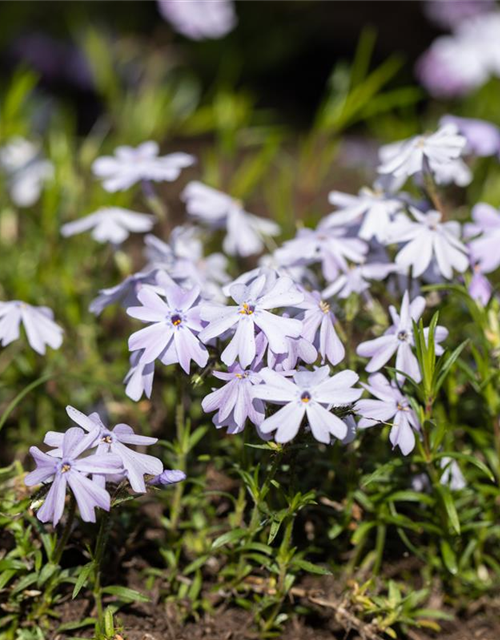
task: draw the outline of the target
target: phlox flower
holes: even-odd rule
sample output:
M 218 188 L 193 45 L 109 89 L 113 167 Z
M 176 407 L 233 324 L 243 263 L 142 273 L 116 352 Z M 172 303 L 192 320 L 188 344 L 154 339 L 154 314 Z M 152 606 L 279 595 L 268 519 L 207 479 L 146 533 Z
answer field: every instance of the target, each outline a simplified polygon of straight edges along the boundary
M 437 170 L 441 167 L 459 158 L 462 154 L 466 145 L 466 139 L 458 133 L 457 127 L 451 123 L 439 128 L 436 132 L 426 135 L 419 135 L 409 139 L 383 146 L 379 152 L 381 163 L 378 169 L 379 173 L 392 175 L 396 177 L 402 176 L 409 177 L 417 173 Z
M 416 72 L 420 81 L 431 95 L 437 98 L 449 98 L 463 96 L 486 83 L 490 74 L 481 54 L 482 44 L 448 35 L 437 38 L 430 47 L 417 61 Z
M 500 211 L 488 204 L 484 203 L 479 203 L 473 207 L 472 212 L 473 223 L 466 224 L 464 230 L 465 236 L 469 238 L 474 238 L 469 244 L 471 261 L 479 266 L 482 273 L 490 273 L 496 270 L 500 265 L 500 252 L 498 249 L 500 241 Z
M 263 383 L 253 388 L 253 397 L 272 404 L 284 405 L 274 414 L 263 421 L 259 428 L 264 434 L 275 432 L 275 441 L 282 443 L 289 442 L 297 435 L 302 421 L 305 416 L 315 439 L 326 444 L 330 443 L 332 436 L 341 440 L 347 435 L 347 426 L 344 421 L 330 411 L 327 407 L 347 407 L 358 399 L 363 391 L 352 387 L 358 380 L 358 375 L 348 369 L 330 377 L 330 367 L 324 366 L 311 371 L 304 370 L 295 372 L 292 379 L 269 369 L 263 369 L 260 373 Z
M 234 5 L 231 0 L 192 0 L 188 1 L 170 0 L 158 0 L 158 8 L 163 18 L 170 22 L 176 31 L 193 40 L 218 39 L 223 37 L 233 30 L 237 22 Z
M 166 486 L 180 482 L 184 481 L 187 477 L 185 473 L 181 470 L 175 470 L 165 469 L 162 473 L 156 476 L 147 482 L 148 485 L 159 486 Z
M 383 243 L 386 237 L 387 229 L 395 214 L 402 211 L 405 205 L 403 199 L 383 188 L 383 184 L 380 180 L 375 183 L 373 189 L 364 186 L 359 192 L 357 196 L 333 190 L 329 195 L 329 202 L 339 209 L 325 218 L 322 223 L 325 228 L 355 224 L 361 224 L 357 235 L 362 239 L 368 241 L 374 238 Z
M 47 345 L 56 350 L 62 345 L 63 335 L 63 329 L 53 321 L 54 313 L 47 307 L 35 307 L 21 301 L 10 301 L 8 302 L 0 302 L 0 345 L 6 346 L 20 337 L 20 324 L 23 324 L 29 344 L 38 354 L 45 355 Z
M 436 165 L 434 168 L 433 173 L 436 184 L 446 186 L 452 184 L 462 187 L 466 187 L 472 182 L 473 176 L 471 169 L 467 165 L 460 157 L 445 164 Z
M 99 294 L 90 304 L 89 311 L 97 316 L 100 315 L 105 308 L 113 304 L 120 303 L 122 307 L 127 308 L 138 304 L 137 293 L 144 284 L 154 284 L 156 281 L 156 270 L 147 270 L 149 271 L 139 272 L 125 278 L 121 283 L 116 286 L 99 290 Z
M 143 350 L 138 364 L 148 364 L 159 358 L 163 364 L 168 365 L 178 362 L 185 372 L 189 374 L 191 359 L 201 367 L 205 366 L 208 360 L 208 352 L 197 336 L 202 328 L 199 303 L 200 291 L 196 287 L 190 290 L 185 290 L 174 284 L 165 288 L 164 292 L 166 301 L 148 287 L 144 287 L 138 292 L 137 296 L 142 306 L 131 307 L 127 309 L 127 314 L 151 325 L 134 333 L 129 340 L 129 347 L 131 351 Z
M 304 228 L 299 230 L 295 238 L 284 243 L 275 253 L 275 257 L 279 265 L 287 267 L 298 265 L 308 265 L 320 263 L 322 268 L 323 275 L 328 282 L 335 280 L 340 272 L 347 270 L 348 266 L 348 260 L 355 263 L 363 262 L 368 251 L 367 243 L 357 238 L 346 237 L 346 230 L 341 228 L 328 228 L 325 221 L 315 229 Z
M 421 379 L 421 373 L 417 359 L 412 350 L 414 339 L 412 321 L 418 322 L 425 309 L 425 299 L 419 296 L 410 303 L 408 291 L 404 293 L 399 314 L 391 304 L 389 310 L 393 323 L 382 336 L 362 343 L 357 347 L 357 355 L 371 359 L 365 369 L 370 373 L 378 371 L 396 354 L 396 369 L 402 373 L 397 376 L 399 383 L 404 381 L 404 374 L 408 375 L 418 383 Z M 448 336 L 448 330 L 441 326 L 436 326 L 434 338 L 436 355 L 442 355 L 444 349 L 438 344 Z M 426 338 L 429 332 L 426 328 Z
M 302 321 L 303 329 L 302 336 L 311 343 L 315 345 L 321 355 L 323 363 L 328 360 L 332 365 L 336 365 L 343 360 L 345 353 L 345 349 L 336 332 L 335 325 L 337 321 L 329 303 L 321 297 L 320 292 L 314 291 L 312 292 L 304 292 L 305 300 L 298 306 L 303 312 L 299 317 Z
M 457 27 L 462 23 L 478 14 L 488 12 L 495 8 L 495 0 L 447 0 L 444 2 L 441 0 L 426 0 L 424 7 L 426 15 L 439 26 L 452 29 Z
M 244 429 L 247 419 L 257 426 L 264 420 L 265 414 L 264 404 L 261 400 L 253 399 L 252 390 L 253 386 L 262 382 L 257 368 L 255 369 L 250 368 L 244 369 L 236 363 L 231 366 L 227 372 L 214 371 L 213 376 L 226 382 L 222 387 L 214 390 L 205 397 L 202 402 L 202 408 L 207 413 L 218 411 L 212 420 L 217 428 L 227 427 L 230 434 L 240 433 Z
M 149 399 L 151 396 L 154 376 L 155 366 L 154 361 L 145 364 L 141 363 L 141 358 L 144 350 L 133 351 L 130 357 L 130 368 L 124 380 L 126 387 L 125 392 L 128 397 L 135 401 L 139 401 L 143 394 Z
M 181 196 L 185 202 L 188 214 L 200 220 L 214 228 L 225 228 L 226 234 L 223 243 L 223 250 L 230 255 L 237 255 L 245 257 L 261 253 L 264 248 L 264 238 L 271 236 L 277 236 L 280 232 L 280 227 L 273 221 L 256 216 L 245 211 L 241 202 L 215 189 L 196 181 L 188 183 Z
M 224 303 L 226 297 L 221 290 L 222 285 L 227 284 L 231 279 L 227 272 L 228 260 L 226 256 L 221 253 L 213 253 L 205 257 L 203 243 L 198 229 L 186 226 L 178 226 L 173 229 L 168 244 L 152 235 L 146 236 L 145 243 L 147 247 L 146 254 L 150 262 L 150 266 L 160 268 L 167 272 L 174 281 L 186 288 L 199 287 L 203 298 L 217 300 Z
M 312 364 L 318 359 L 318 351 L 311 341 L 303 336 L 297 337 L 286 337 L 287 349 L 285 353 L 274 353 L 270 347 L 267 351 L 267 363 L 268 367 L 276 371 L 287 372 L 296 368 L 298 363 Z M 264 335 L 264 337 L 265 346 L 268 342 Z M 283 314 L 283 317 L 289 317 L 289 314 Z
M 53 178 L 54 172 L 53 164 L 49 161 L 40 157 L 38 146 L 20 137 L 15 137 L 4 146 L 0 148 L 0 166 L 7 176 L 7 185 L 11 199 L 18 207 L 29 207 L 36 203 L 40 196 L 44 183 Z
M 464 95 L 486 83 L 493 76 L 498 77 L 500 73 L 500 41 L 498 37 L 500 30 L 500 11 L 489 11 L 460 22 L 451 36 L 443 36 L 435 40 L 428 51 L 424 54 L 417 65 L 417 72 L 422 82 L 432 95 L 438 97 L 452 97 Z
M 463 490 L 467 485 L 466 481 L 461 471 L 457 461 L 447 456 L 440 459 L 440 467 L 444 470 L 441 476 L 440 481 L 441 484 L 449 487 L 452 491 Z
M 101 243 L 109 242 L 115 245 L 123 243 L 129 236 L 131 232 L 136 233 L 141 233 L 150 231 L 154 225 L 155 217 L 151 215 L 134 212 L 120 207 L 103 207 L 93 213 L 75 221 L 64 224 L 61 228 L 61 234 L 66 237 L 92 230 L 92 237 L 97 241 Z
M 442 217 L 439 212 L 432 210 L 424 213 L 410 206 L 410 210 L 414 220 L 411 220 L 404 215 L 398 216 L 389 231 L 388 242 L 407 243 L 399 252 L 395 259 L 396 264 L 407 269 L 411 267 L 413 276 L 418 277 L 424 273 L 434 259 L 438 269 L 442 276 L 450 280 L 453 276 L 453 269 L 459 272 L 464 272 L 468 266 L 468 249 L 460 240 L 460 224 L 455 221 L 442 222 Z
M 116 147 L 114 156 L 104 156 L 95 160 L 92 166 L 92 170 L 95 176 L 103 180 L 102 185 L 105 190 L 109 192 L 125 191 L 135 184 L 142 181 L 169 182 L 175 181 L 179 176 L 182 169 L 192 166 L 196 161 L 194 157 L 185 153 L 174 153 L 159 157 L 159 146 L 154 140 L 143 143 L 136 148 L 125 146 Z
M 229 290 L 231 298 L 235 301 L 236 305 L 223 306 L 207 302 L 201 307 L 201 318 L 209 324 L 200 332 L 199 337 L 205 343 L 234 328 L 235 334 L 221 355 L 222 361 L 228 366 L 232 365 L 238 357 L 241 366 L 246 369 L 256 356 L 256 342 L 255 335 L 257 328 L 266 336 L 271 350 L 276 354 L 283 354 L 287 352 L 288 346 L 287 337 L 298 338 L 301 333 L 302 325 L 299 320 L 279 316 L 269 311 L 277 308 L 297 305 L 305 298 L 297 289 L 290 278 L 277 276 L 274 272 L 264 272 L 249 284 L 233 284 Z
M 394 448 L 399 447 L 403 455 L 408 455 L 415 447 L 415 432 L 420 432 L 420 424 L 417 416 L 408 400 L 398 388 L 394 382 L 390 383 L 382 374 L 378 373 L 369 377 L 368 384 L 361 384 L 375 399 L 362 399 L 357 402 L 354 408 L 355 412 L 362 417 L 358 424 L 358 429 L 365 429 L 383 423 L 391 422 L 392 426 L 389 437 Z
M 465 152 L 479 157 L 500 156 L 500 128 L 490 122 L 478 119 L 465 118 L 449 115 L 441 117 L 440 124 L 443 125 L 450 123 L 454 124 L 458 129 L 460 134 L 466 138 L 467 144 Z
M 93 413 L 88 416 L 68 405 L 66 411 L 69 417 L 77 424 L 94 437 L 91 445 L 96 448 L 96 455 L 106 458 L 110 455 L 119 458 L 125 476 L 129 481 L 132 488 L 135 492 L 142 493 L 146 491 L 144 480 L 144 474 L 155 476 L 163 472 L 163 464 L 159 459 L 153 456 L 137 452 L 125 445 L 147 446 L 157 443 L 157 438 L 148 437 L 135 434 L 132 428 L 125 424 L 118 424 L 111 430 L 106 427 L 97 413 Z M 59 447 L 63 446 L 65 435 L 57 432 L 49 431 L 46 435 L 44 441 L 48 446 Z M 105 477 L 96 472 L 91 472 L 98 476 L 93 478 L 100 486 L 105 487 Z
M 399 266 L 389 263 L 380 263 L 372 262 L 349 266 L 347 270 L 339 274 L 338 277 L 325 288 L 322 294 L 325 299 L 335 296 L 343 299 L 348 298 L 352 293 L 360 294 L 368 290 L 371 286 L 371 280 L 379 281 L 383 280 L 390 274 L 399 270 Z
M 493 293 L 493 286 L 483 272 L 479 263 L 471 263 L 472 275 L 468 287 L 468 292 L 471 297 L 485 306 L 487 305 Z
M 38 467 L 26 476 L 25 481 L 26 486 L 33 486 L 44 482 L 51 481 L 52 485 L 41 508 L 37 512 L 37 518 L 43 522 L 52 521 L 55 527 L 61 518 L 64 508 L 66 491 L 68 484 L 77 502 L 83 520 L 89 522 L 96 522 L 95 508 L 99 507 L 109 512 L 110 507 L 110 496 L 106 490 L 88 477 L 88 473 L 103 475 L 119 473 L 122 469 L 122 462 L 119 457 L 110 454 L 105 456 L 95 455 L 80 457 L 86 450 L 93 446 L 95 439 L 95 433 L 86 434 L 83 430 L 77 427 L 72 427 L 60 439 L 60 449 L 55 456 L 44 453 L 36 447 L 31 447 L 30 452 Z

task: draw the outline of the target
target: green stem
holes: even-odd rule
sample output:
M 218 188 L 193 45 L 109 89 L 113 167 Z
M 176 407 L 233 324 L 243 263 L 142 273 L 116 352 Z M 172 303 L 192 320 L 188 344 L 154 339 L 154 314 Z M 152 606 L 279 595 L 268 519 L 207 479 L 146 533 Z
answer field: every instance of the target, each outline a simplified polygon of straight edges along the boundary
M 102 517 L 96 542 L 93 561 L 94 563 L 94 585 L 93 592 L 95 604 L 97 611 L 96 636 L 102 634 L 104 627 L 104 616 L 102 602 L 101 571 L 101 565 L 104 553 L 111 528 L 111 519 L 110 512 L 104 512 Z
M 56 565 L 59 565 L 61 558 L 69 538 L 75 515 L 76 511 L 76 502 L 75 498 L 73 494 L 71 494 L 70 501 L 68 509 L 68 514 L 65 526 L 62 534 L 59 540 L 53 555 L 51 562 Z
M 269 489 L 270 484 L 274 478 L 282 460 L 284 452 L 284 448 L 283 447 L 276 451 L 273 461 L 258 495 L 255 500 L 249 526 L 249 530 L 253 536 L 259 526 L 261 498 L 264 499 Z

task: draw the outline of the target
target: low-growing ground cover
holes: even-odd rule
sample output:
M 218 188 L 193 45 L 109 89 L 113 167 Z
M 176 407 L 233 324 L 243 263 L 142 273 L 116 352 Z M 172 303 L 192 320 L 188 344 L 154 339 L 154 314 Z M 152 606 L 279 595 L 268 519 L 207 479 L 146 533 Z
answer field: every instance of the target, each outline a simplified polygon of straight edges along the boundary
M 401 85 L 402 61 L 393 56 L 378 66 L 371 62 L 376 35 L 365 30 L 352 60 L 335 65 L 325 96 L 308 131 L 297 131 L 224 77 L 206 92 L 192 75 L 182 45 L 172 66 L 158 65 L 158 51 L 90 29 L 81 31 L 82 50 L 102 101 L 102 113 L 87 134 L 80 133 L 64 102 L 53 102 L 47 112 L 35 73 L 21 67 L 1 95 L 0 290 L 0 487 L 0 637 L 28 640 L 42 638 L 332 638 L 494 638 L 498 636 L 500 434 L 498 376 L 500 338 L 497 240 L 500 228 L 498 79 L 486 77 L 467 86 L 468 96 L 449 104 L 426 101 L 420 87 Z M 485 66 L 498 50 L 483 36 Z M 449 38 L 472 38 L 461 30 Z M 499 17 L 492 7 L 488 25 Z

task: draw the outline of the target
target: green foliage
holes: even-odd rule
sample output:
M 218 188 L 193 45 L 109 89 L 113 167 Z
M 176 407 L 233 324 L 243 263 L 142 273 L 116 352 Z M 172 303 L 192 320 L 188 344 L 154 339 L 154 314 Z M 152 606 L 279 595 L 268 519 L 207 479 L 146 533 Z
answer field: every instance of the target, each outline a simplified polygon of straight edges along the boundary
M 140 44 L 112 40 L 93 26 L 78 33 L 105 109 L 89 134 L 78 137 L 72 115 L 56 104 L 44 140 L 44 152 L 55 165 L 55 177 L 38 204 L 25 210 L 15 209 L 5 189 L 0 192 L 0 297 L 49 305 L 66 331 L 62 349 L 38 358 L 21 339 L 0 351 L 0 428 L 2 432 L 2 460 L 15 462 L 0 471 L 0 523 L 3 545 L 0 554 L 0 636 L 8 640 L 38 640 L 58 634 L 74 638 L 76 632 L 103 639 L 119 637 L 121 610 L 156 599 L 174 609 L 180 622 L 215 614 L 221 601 L 251 611 L 261 637 L 277 636 L 292 615 L 312 612 L 306 581 L 335 580 L 346 606 L 385 637 L 404 639 L 411 627 L 439 631 L 439 621 L 448 615 L 432 608 L 433 589 L 441 590 L 449 611 L 494 592 L 500 584 L 499 508 L 500 452 L 500 330 L 498 301 L 483 309 L 460 284 L 427 287 L 426 294 L 440 297 L 440 322 L 450 328 L 449 350 L 436 357 L 434 334 L 439 314 L 414 326 L 416 351 L 422 372 L 422 383 L 408 380 L 412 404 L 422 423 L 422 440 L 407 459 L 390 450 L 387 440 L 388 425 L 362 433 L 352 445 L 325 447 L 302 435 L 287 446 L 264 442 L 251 432 L 231 437 L 216 431 L 199 405 L 209 386 L 202 374 L 182 379 L 171 367 L 157 371 L 153 398 L 135 404 L 125 396 L 122 380 L 128 368 L 126 341 L 133 324 L 118 308 L 109 309 L 97 320 L 87 309 L 97 292 L 135 271 L 138 248 L 133 240 L 117 253 L 86 238 L 61 241 L 59 225 L 107 203 L 160 213 L 164 235 L 178 217 L 178 192 L 160 188 L 156 199 L 145 199 L 139 191 L 107 195 L 89 174 L 93 159 L 123 143 L 134 144 L 153 137 L 169 148 L 196 148 L 202 180 L 228 191 L 280 222 L 287 236 L 327 211 L 325 192 L 336 175 L 341 136 L 354 125 L 391 137 L 416 125 L 416 117 L 398 118 L 421 99 L 420 89 L 391 86 L 404 63 L 396 55 L 374 69 L 370 61 L 375 37 L 369 30 L 362 35 L 354 63 L 336 65 L 310 131 L 298 135 L 275 114 L 261 109 L 250 91 L 217 81 L 206 95 L 184 63 L 166 61 L 162 51 L 143 53 Z M 30 445 L 39 445 L 46 431 L 68 426 L 64 408 L 68 402 L 83 409 L 103 402 L 116 422 L 125 420 L 160 438 L 157 449 L 167 466 L 185 471 L 189 479 L 168 490 L 155 490 L 142 502 L 122 491 L 115 496 L 109 522 L 104 516 L 96 527 L 81 525 L 71 531 L 71 542 L 64 552 L 57 546 L 62 533 L 40 523 L 33 514 L 44 493 L 29 495 L 22 481 Z M 33 73 L 19 69 L 0 98 L 0 145 L 14 135 L 31 135 L 33 116 L 40 104 Z M 339 311 L 350 367 L 359 363 L 354 349 L 362 333 L 379 335 L 387 326 L 386 304 L 395 302 L 382 285 L 369 305 L 351 297 Z M 498 190 L 499 167 L 486 166 L 484 184 L 472 184 L 477 197 Z M 97 603 L 76 621 L 61 620 L 65 601 Z M 454 491 L 442 478 L 454 460 L 467 481 L 465 488 Z M 126 70 L 140 62 L 138 87 L 122 80 Z M 392 574 L 390 568 L 411 558 L 410 566 Z M 363 179 L 356 171 L 345 178 L 358 186 Z M 416 490 L 411 480 L 421 480 L 424 490 Z M 231 264 L 233 276 L 241 265 Z

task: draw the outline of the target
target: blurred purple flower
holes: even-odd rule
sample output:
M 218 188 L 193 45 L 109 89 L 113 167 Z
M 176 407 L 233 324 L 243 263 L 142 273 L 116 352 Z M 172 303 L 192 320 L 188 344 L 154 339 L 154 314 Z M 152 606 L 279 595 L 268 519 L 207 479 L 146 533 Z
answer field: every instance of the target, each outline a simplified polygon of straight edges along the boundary
M 362 188 L 356 196 L 333 190 L 329 195 L 329 202 L 339 209 L 322 220 L 323 227 L 328 228 L 356 224 L 361 225 L 357 235 L 362 239 L 368 241 L 375 237 L 382 244 L 385 240 L 387 229 L 395 214 L 403 210 L 405 204 L 403 199 L 384 189 L 381 182 L 377 181 L 372 189 L 367 187 Z
M 225 306 L 208 303 L 201 306 L 201 318 L 209 324 L 199 335 L 202 342 L 207 342 L 236 327 L 235 335 L 222 353 L 221 360 L 230 367 L 238 357 L 241 366 L 246 369 L 256 356 L 256 348 L 255 333 L 257 328 L 263 332 L 269 342 L 269 347 L 276 354 L 285 354 L 288 348 L 287 337 L 298 338 L 302 329 L 301 321 L 276 315 L 268 310 L 300 304 L 305 296 L 299 292 L 291 279 L 287 277 L 279 277 L 271 272 L 264 272 L 249 284 L 233 284 L 230 288 L 230 295 L 237 305 Z
M 10 301 L 8 302 L 0 302 L 0 345 L 6 346 L 19 338 L 21 321 L 24 326 L 29 344 L 38 354 L 45 355 L 47 345 L 57 350 L 62 344 L 64 330 L 53 321 L 54 313 L 47 307 L 35 307 L 20 301 Z
M 194 181 L 188 184 L 184 190 L 181 197 L 185 201 L 188 214 L 200 220 L 214 228 L 226 228 L 226 235 L 223 242 L 223 250 L 230 255 L 237 255 L 245 257 L 261 253 L 264 248 L 264 239 L 269 236 L 274 236 L 280 234 L 280 228 L 274 221 L 256 216 L 245 211 L 241 202 L 219 191 L 200 182 Z
M 151 324 L 147 327 L 134 333 L 129 340 L 129 347 L 131 351 L 144 350 L 138 364 L 152 363 L 157 357 L 166 365 L 178 362 L 184 371 L 189 374 L 191 359 L 201 367 L 205 366 L 208 360 L 208 352 L 196 335 L 202 330 L 199 302 L 200 292 L 196 287 L 190 290 L 185 290 L 174 284 L 165 289 L 166 302 L 146 285 L 138 292 L 137 296 L 142 305 L 128 308 L 127 312 L 130 316 Z
M 419 80 L 433 97 L 444 99 L 464 96 L 485 83 L 488 79 L 488 71 L 479 53 L 480 48 L 473 42 L 461 41 L 452 36 L 443 36 L 436 39 L 431 46 L 419 59 L 416 66 L 416 74 Z
M 237 21 L 233 0 L 158 0 L 158 6 L 160 13 L 164 19 L 171 23 L 176 31 L 193 40 L 218 39 L 223 37 L 233 30 Z
M 182 169 L 192 166 L 196 161 L 194 157 L 185 153 L 174 153 L 164 156 L 159 156 L 159 148 L 156 142 L 148 141 L 135 148 L 128 146 L 116 147 L 114 156 L 104 156 L 95 160 L 92 166 L 92 170 L 95 176 L 103 180 L 103 188 L 110 192 L 123 191 L 128 189 L 135 184 L 142 181 L 169 182 L 176 180 L 179 176 Z
M 94 213 L 69 223 L 64 224 L 61 228 L 61 234 L 65 237 L 71 236 L 92 230 L 92 237 L 97 241 L 101 243 L 109 242 L 115 245 L 119 245 L 125 241 L 129 236 L 130 232 L 137 233 L 142 233 L 150 231 L 154 225 L 155 221 L 155 217 L 151 215 L 139 213 L 119 207 L 102 207 Z
M 482 13 L 488 12 L 495 8 L 495 0 L 426 0 L 424 7 L 425 15 L 439 26 L 444 28 L 453 29 L 470 18 Z
M 396 369 L 408 375 L 418 383 L 421 379 L 421 373 L 417 359 L 412 350 L 414 341 L 412 321 L 418 322 L 425 309 L 425 299 L 420 296 L 414 299 L 410 305 L 408 292 L 405 292 L 402 300 L 400 315 L 392 305 L 389 308 L 393 323 L 381 337 L 361 343 L 356 350 L 358 355 L 371 359 L 365 369 L 370 373 L 380 370 L 396 353 Z M 444 349 L 438 344 L 448 336 L 448 329 L 437 325 L 434 337 L 436 354 L 441 355 Z M 398 373 L 397 378 L 399 382 L 404 382 L 404 375 Z M 424 334 L 428 337 L 428 328 Z
M 493 76 L 497 78 L 500 74 L 500 40 L 498 36 L 500 29 L 500 12 L 492 11 L 477 15 L 459 23 L 453 35 L 438 37 L 417 63 L 416 70 L 420 80 L 432 95 L 439 98 L 448 98 L 462 96 L 483 85 Z
M 156 270 L 149 270 L 151 271 L 139 272 L 127 277 L 119 284 L 113 287 L 101 289 L 98 296 L 90 303 L 89 311 L 97 316 L 101 314 L 106 307 L 116 303 L 120 303 L 122 307 L 127 308 L 133 306 L 138 305 L 137 292 L 141 289 L 144 284 L 154 284 L 156 281 Z
M 460 240 L 460 224 L 456 221 L 441 222 L 441 213 L 432 210 L 424 213 L 411 206 L 410 210 L 414 220 L 411 220 L 403 214 L 397 216 L 388 233 L 388 243 L 407 243 L 399 252 L 395 259 L 396 264 L 403 268 L 412 268 L 412 275 L 417 278 L 423 274 L 434 259 L 440 274 L 450 281 L 453 276 L 453 269 L 462 273 L 467 269 L 469 263 L 468 258 L 468 249 Z
M 185 288 L 198 286 L 204 299 L 214 299 L 220 302 L 224 302 L 226 297 L 222 292 L 221 286 L 231 281 L 227 272 L 228 260 L 226 256 L 221 253 L 214 253 L 204 257 L 204 246 L 199 229 L 188 226 L 178 226 L 173 229 L 168 244 L 152 235 L 145 236 L 146 254 L 150 262 L 150 266 L 160 268 L 168 273 L 172 279 Z
M 61 448 L 58 456 L 44 453 L 36 447 L 31 447 L 30 452 L 38 467 L 26 476 L 25 482 L 28 487 L 52 480 L 52 485 L 44 500 L 42 507 L 37 512 L 37 518 L 43 522 L 53 521 L 54 527 L 60 521 L 64 508 L 67 484 L 74 494 L 83 520 L 89 522 L 95 522 L 95 508 L 99 507 L 109 512 L 110 507 L 110 496 L 106 490 L 87 477 L 88 474 L 117 474 L 122 468 L 122 461 L 116 456 L 111 454 L 106 456 L 92 455 L 81 458 L 82 453 L 94 446 L 97 434 L 94 430 L 88 434 L 78 427 L 72 427 L 61 438 Z
M 298 318 L 302 320 L 303 328 L 303 336 L 306 340 L 315 345 L 322 357 L 323 364 L 327 359 L 332 365 L 336 365 L 343 360 L 345 353 L 345 349 L 337 334 L 335 327 L 336 322 L 336 318 L 328 302 L 322 298 L 319 292 L 314 291 L 312 292 L 304 292 L 305 297 L 304 302 L 300 303 L 299 308 L 305 311 Z
M 464 230 L 464 235 L 468 238 L 473 238 L 469 245 L 471 262 L 479 265 L 481 273 L 490 273 L 496 270 L 500 265 L 500 251 L 498 250 L 500 239 L 500 211 L 488 204 L 484 203 L 478 203 L 473 207 L 472 212 L 473 223 L 466 224 Z
M 440 123 L 442 126 L 450 123 L 455 125 L 458 129 L 461 135 L 465 137 L 467 141 L 465 152 L 479 157 L 500 156 L 500 128 L 493 124 L 484 120 L 458 117 L 450 115 L 446 115 L 441 118 Z
M 440 481 L 441 484 L 449 487 L 452 491 L 463 490 L 467 485 L 466 481 L 461 471 L 457 461 L 449 457 L 446 456 L 440 459 L 440 467 L 444 470 L 441 476 Z
M 351 387 L 358 381 L 358 375 L 348 369 L 330 377 L 330 367 L 324 366 L 311 371 L 296 371 L 292 379 L 269 369 L 263 369 L 260 374 L 264 383 L 253 388 L 253 396 L 266 402 L 284 406 L 271 416 L 265 419 L 259 427 L 264 434 L 276 431 L 275 440 L 282 443 L 289 442 L 297 435 L 302 421 L 305 415 L 315 440 L 330 444 L 332 436 L 341 440 L 347 435 L 348 429 L 346 423 L 328 409 L 334 407 L 347 407 L 358 399 L 363 391 Z
M 480 264 L 476 263 L 477 264 L 471 264 L 472 273 L 472 277 L 469 283 L 468 288 L 469 295 L 484 306 L 487 305 L 493 293 L 493 287 L 486 276 L 482 273 Z
M 391 422 L 392 426 L 389 437 L 393 447 L 399 446 L 403 455 L 408 455 L 415 447 L 415 432 L 420 432 L 420 425 L 416 414 L 411 407 L 410 403 L 397 387 L 395 383 L 390 383 L 382 374 L 378 373 L 369 377 L 368 384 L 361 384 L 377 400 L 367 399 L 362 399 L 357 402 L 354 408 L 355 412 L 362 417 L 358 424 L 358 429 L 365 429 L 383 423 Z
M 327 299 L 333 296 L 337 296 L 343 299 L 348 298 L 352 293 L 360 294 L 370 289 L 371 284 L 370 280 L 378 281 L 383 280 L 390 274 L 398 271 L 401 269 L 397 265 L 389 263 L 374 263 L 363 264 L 350 266 L 346 271 L 342 273 L 330 284 L 325 289 L 322 294 L 323 298 Z
M 19 207 L 30 207 L 38 201 L 45 183 L 54 177 L 54 167 L 52 162 L 41 157 L 39 146 L 20 137 L 13 137 L 0 149 L 0 167 L 7 177 L 7 185 L 11 199 Z
M 226 382 L 221 388 L 214 390 L 205 397 L 202 402 L 202 408 L 207 413 L 218 411 L 212 420 L 217 428 L 228 427 L 228 433 L 233 434 L 243 431 L 247 418 L 257 427 L 264 420 L 265 414 L 264 403 L 260 400 L 253 400 L 252 391 L 253 386 L 261 382 L 261 378 L 257 370 L 250 368 L 244 369 L 238 364 L 232 364 L 227 373 L 215 371 L 212 375 Z

